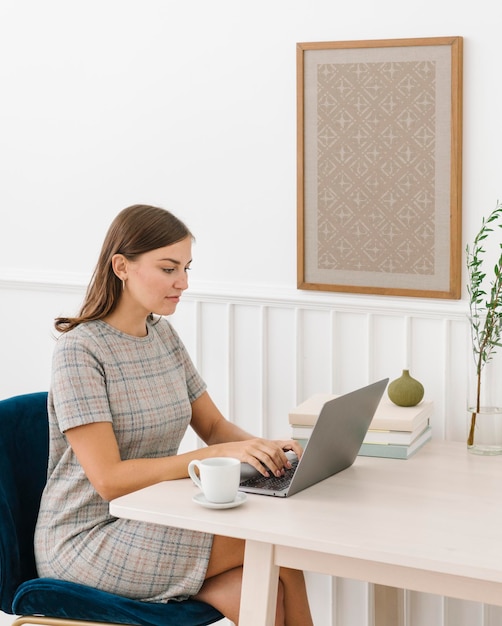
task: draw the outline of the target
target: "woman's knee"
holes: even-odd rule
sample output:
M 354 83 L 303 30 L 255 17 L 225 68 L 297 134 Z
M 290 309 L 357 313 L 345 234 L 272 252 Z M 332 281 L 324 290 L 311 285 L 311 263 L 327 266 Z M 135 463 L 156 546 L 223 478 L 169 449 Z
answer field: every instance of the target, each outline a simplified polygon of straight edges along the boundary
M 213 539 L 213 543 L 206 575 L 206 579 L 243 565 L 245 544 L 244 540 L 215 535 Z

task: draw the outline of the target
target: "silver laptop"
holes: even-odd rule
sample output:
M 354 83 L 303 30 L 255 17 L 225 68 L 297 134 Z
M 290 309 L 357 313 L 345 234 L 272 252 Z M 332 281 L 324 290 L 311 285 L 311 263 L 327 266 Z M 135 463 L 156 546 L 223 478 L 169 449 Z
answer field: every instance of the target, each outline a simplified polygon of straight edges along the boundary
M 388 378 L 329 401 L 325 403 L 315 424 L 300 460 L 295 457 L 292 462 L 294 467 L 286 472 L 282 477 L 265 477 L 250 465 L 242 464 L 240 490 L 245 492 L 280 497 L 290 496 L 347 468 L 354 463 L 378 405 L 389 380 Z

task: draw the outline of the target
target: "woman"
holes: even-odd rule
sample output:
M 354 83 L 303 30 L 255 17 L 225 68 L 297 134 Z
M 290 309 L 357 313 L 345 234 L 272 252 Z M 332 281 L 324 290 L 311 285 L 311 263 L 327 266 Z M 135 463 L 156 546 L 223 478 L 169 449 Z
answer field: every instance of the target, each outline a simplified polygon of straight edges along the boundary
M 186 477 L 190 460 L 216 456 L 233 456 L 254 466 L 259 472 L 280 474 L 290 465 L 284 450 L 302 451 L 294 440 L 274 441 L 256 438 L 225 419 L 210 398 L 179 337 L 164 316 L 173 314 L 187 283 L 191 260 L 192 235 L 186 226 L 170 213 L 157 207 L 134 205 L 118 213 L 107 234 L 79 316 L 56 319 L 55 328 L 62 333 L 55 347 L 49 403 L 50 452 L 47 484 L 43 494 L 35 537 L 38 574 L 78 582 L 132 598 L 158 602 L 191 597 L 210 603 L 237 625 L 238 619 L 244 548 L 242 540 L 110 517 L 108 500 L 158 482 Z M 277 626 L 308 626 L 312 624 L 302 572 L 281 568 L 276 621 Z M 189 424 L 208 447 L 178 455 L 178 447 Z

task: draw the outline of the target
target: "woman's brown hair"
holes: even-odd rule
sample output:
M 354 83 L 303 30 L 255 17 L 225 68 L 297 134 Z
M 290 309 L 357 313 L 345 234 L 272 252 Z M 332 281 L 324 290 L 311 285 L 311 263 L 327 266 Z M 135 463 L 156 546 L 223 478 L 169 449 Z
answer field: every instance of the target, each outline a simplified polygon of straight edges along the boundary
M 79 313 L 76 317 L 58 317 L 55 321 L 55 329 L 60 332 L 66 332 L 85 322 L 102 319 L 114 310 L 121 295 L 122 283 L 112 269 L 112 257 L 116 254 L 121 254 L 129 260 L 133 260 L 143 253 L 176 243 L 192 235 L 186 225 L 167 210 L 149 205 L 134 205 L 122 210 L 116 217 L 110 226 L 103 243 L 99 257 Z

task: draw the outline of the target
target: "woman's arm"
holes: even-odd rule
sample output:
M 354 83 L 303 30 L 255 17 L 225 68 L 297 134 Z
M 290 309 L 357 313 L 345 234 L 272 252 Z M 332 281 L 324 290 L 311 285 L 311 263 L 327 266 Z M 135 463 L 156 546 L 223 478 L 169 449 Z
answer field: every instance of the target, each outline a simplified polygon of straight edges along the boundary
M 65 433 L 66 437 L 87 477 L 101 497 L 106 501 L 161 481 L 188 477 L 187 468 L 190 461 L 216 455 L 208 448 L 168 457 L 122 460 L 111 422 L 97 422 L 68 429 Z
M 223 417 L 206 392 L 192 404 L 192 425 L 197 434 L 209 445 L 200 449 L 169 457 L 122 460 L 112 424 L 108 422 L 97 422 L 68 429 L 65 434 L 69 443 L 92 485 L 104 500 L 108 501 L 114 498 L 161 481 L 188 477 L 187 468 L 190 460 L 221 456 L 231 456 L 251 464 L 263 474 L 268 473 L 263 465 L 267 466 L 273 473 L 279 474 L 290 464 L 283 450 L 293 450 L 300 457 L 302 448 L 295 442 L 290 440 L 272 441 L 254 437 Z

